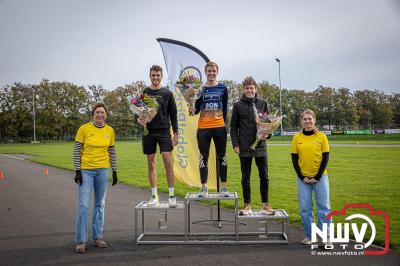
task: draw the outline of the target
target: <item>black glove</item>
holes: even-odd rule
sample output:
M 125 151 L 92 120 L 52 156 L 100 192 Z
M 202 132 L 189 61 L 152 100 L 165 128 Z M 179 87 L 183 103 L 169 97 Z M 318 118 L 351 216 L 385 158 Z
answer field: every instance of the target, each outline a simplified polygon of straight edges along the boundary
M 118 180 L 117 173 L 116 171 L 113 171 L 112 176 L 113 180 L 112 185 L 113 187 L 116 183 L 117 185 Z
M 81 170 L 76 170 L 76 174 L 74 178 L 75 183 L 79 184 L 80 186 L 83 182 L 82 175 L 81 173 Z

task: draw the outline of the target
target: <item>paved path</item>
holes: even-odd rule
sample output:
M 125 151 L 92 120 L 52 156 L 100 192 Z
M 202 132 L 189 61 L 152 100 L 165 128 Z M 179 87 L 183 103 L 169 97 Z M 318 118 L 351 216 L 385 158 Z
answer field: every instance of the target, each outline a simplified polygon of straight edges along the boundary
M 102 264 L 127 265 L 254 265 L 400 265 L 400 257 L 391 252 L 384 256 L 375 257 L 357 256 L 311 256 L 309 247 L 301 245 L 302 229 L 290 227 L 291 244 L 230 245 L 146 245 L 135 247 L 133 241 L 133 207 L 143 200 L 148 198 L 148 191 L 121 184 L 114 187 L 109 186 L 106 203 L 104 239 L 110 244 L 108 249 L 89 248 L 85 254 L 74 254 L 75 188 L 75 184 L 72 180 L 73 172 L 45 166 L 24 160 L 19 160 L 8 156 L 0 155 L 0 170 L 4 173 L 5 179 L 0 179 L 0 265 L 95 265 Z M 208 218 L 208 206 L 194 205 L 195 213 L 192 220 Z M 172 216 L 168 220 L 174 224 L 182 223 L 182 217 Z M 200 230 L 218 230 L 214 226 L 202 224 Z M 223 210 L 222 218 L 232 218 L 232 212 Z M 48 177 L 44 173 L 45 167 L 50 171 Z M 223 230 L 229 230 L 229 225 L 224 225 Z

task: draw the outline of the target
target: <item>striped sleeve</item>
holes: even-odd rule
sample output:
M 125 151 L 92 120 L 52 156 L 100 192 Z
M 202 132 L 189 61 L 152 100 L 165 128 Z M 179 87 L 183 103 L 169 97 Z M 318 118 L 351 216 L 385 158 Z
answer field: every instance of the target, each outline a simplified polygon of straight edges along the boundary
M 74 145 L 73 153 L 73 157 L 75 170 L 80 170 L 81 162 L 81 153 L 83 145 L 82 143 L 76 141 Z
M 109 155 L 110 163 L 112 170 L 113 171 L 117 171 L 117 166 L 116 155 L 116 151 L 114 146 L 110 146 L 108 149 Z

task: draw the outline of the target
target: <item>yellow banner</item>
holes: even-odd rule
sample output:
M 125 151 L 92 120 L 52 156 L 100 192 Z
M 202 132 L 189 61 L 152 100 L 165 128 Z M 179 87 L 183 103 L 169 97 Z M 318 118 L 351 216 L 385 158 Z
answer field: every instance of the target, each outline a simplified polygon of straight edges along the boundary
M 173 166 L 175 178 L 193 187 L 201 187 L 201 184 L 199 170 L 199 160 L 200 154 L 197 142 L 197 132 L 199 115 L 189 116 L 187 104 L 181 94 L 175 89 L 174 94 L 177 107 L 178 127 L 179 138 L 177 146 L 175 146 L 172 153 L 173 157 Z M 207 186 L 210 189 L 216 189 L 216 153 L 214 144 L 212 140 L 211 144 L 208 165 L 209 172 Z

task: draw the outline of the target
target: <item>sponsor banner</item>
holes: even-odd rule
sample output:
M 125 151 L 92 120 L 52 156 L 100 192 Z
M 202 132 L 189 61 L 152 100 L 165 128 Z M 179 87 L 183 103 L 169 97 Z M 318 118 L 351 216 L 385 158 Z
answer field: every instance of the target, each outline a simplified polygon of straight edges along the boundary
M 368 135 L 373 134 L 373 130 L 347 130 L 343 132 L 345 133 L 343 134 L 350 135 Z
M 383 130 L 374 130 L 374 133 L 372 134 L 385 134 L 385 131 Z
M 332 131 L 331 134 L 334 135 L 343 135 L 344 133 L 344 131 L 342 130 L 335 130 L 337 131 Z
M 386 129 L 384 130 L 385 134 L 400 134 L 400 129 Z

